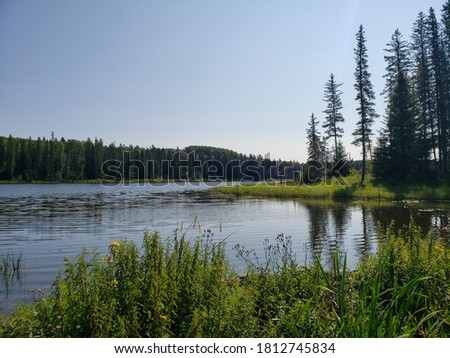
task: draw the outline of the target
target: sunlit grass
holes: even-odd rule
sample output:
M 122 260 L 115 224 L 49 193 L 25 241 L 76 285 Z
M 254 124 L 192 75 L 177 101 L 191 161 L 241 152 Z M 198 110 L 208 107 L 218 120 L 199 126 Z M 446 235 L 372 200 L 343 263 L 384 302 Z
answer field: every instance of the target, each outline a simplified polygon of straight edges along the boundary
M 339 200 L 366 199 L 367 200 L 416 200 L 437 201 L 450 200 L 450 187 L 444 184 L 436 187 L 431 187 L 406 183 L 394 185 L 380 184 L 375 183 L 369 174 L 364 186 L 359 185 L 359 173 L 352 173 L 351 175 L 338 181 L 322 181 L 316 184 L 275 183 L 259 183 L 252 185 L 220 186 L 212 189 L 214 192 L 242 197 L 280 198 L 309 198 Z

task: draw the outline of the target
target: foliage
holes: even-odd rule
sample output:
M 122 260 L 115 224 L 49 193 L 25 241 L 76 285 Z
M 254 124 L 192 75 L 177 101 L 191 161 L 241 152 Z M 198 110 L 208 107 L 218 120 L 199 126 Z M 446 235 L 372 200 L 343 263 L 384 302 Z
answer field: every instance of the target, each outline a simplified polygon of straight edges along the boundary
M 419 151 L 415 136 L 418 131 L 418 123 L 416 120 L 414 105 L 409 76 L 408 75 L 410 67 L 409 55 L 407 43 L 402 39 L 402 35 L 397 29 L 392 36 L 391 40 L 387 45 L 385 60 L 387 61 L 386 74 L 386 86 L 384 93 L 387 97 L 386 123 L 378 141 L 378 145 L 375 150 L 374 171 L 375 176 L 380 179 L 389 179 L 399 181 L 411 180 L 416 177 L 417 165 Z
M 442 9 L 442 24 L 438 22 L 434 9 L 430 8 L 426 16 L 423 12 L 419 13 L 414 25 L 410 44 L 403 39 L 399 31 L 395 31 L 386 50 L 386 87 L 383 94 L 387 95 L 386 122 L 375 150 L 374 175 L 381 180 L 402 182 L 406 180 L 424 183 L 431 183 L 443 179 L 448 180 L 448 155 L 449 149 L 448 140 L 450 125 L 450 75 L 449 16 L 449 1 L 447 0 Z
M 319 123 L 313 112 L 308 123 L 308 128 L 306 129 L 307 137 L 307 145 L 308 161 L 312 161 L 323 162 L 324 156 L 323 145 L 321 135 L 319 131 Z
M 0 180 L 7 183 L 16 182 L 93 182 L 105 179 L 111 181 L 142 181 L 219 179 L 224 180 L 263 180 L 277 177 L 281 173 L 292 178 L 295 171 L 301 170 L 298 162 L 279 162 L 258 156 L 241 154 L 227 149 L 203 146 L 192 146 L 181 149 L 171 149 L 151 147 L 147 148 L 111 144 L 106 146 L 100 138 L 93 141 L 89 138 L 85 141 L 58 139 L 53 136 L 50 140 L 38 138 L 37 140 L 0 136 Z
M 56 279 L 53 294 L 46 298 L 38 292 L 34 305 L 19 305 L 9 317 L 0 317 L 0 335 L 5 337 L 447 337 L 450 333 L 450 253 L 448 247 L 449 232 L 432 232 L 425 236 L 413 221 L 396 234 L 392 226 L 379 234 L 379 245 L 377 253 L 362 260 L 356 270 L 351 272 L 346 269 L 346 258 L 336 252 L 328 266 L 317 258 L 311 266 L 300 266 L 295 259 L 290 237 L 281 234 L 274 240 L 266 240 L 263 260 L 254 256 L 252 251 L 240 245 L 235 246 L 235 251 L 247 264 L 247 273 L 239 275 L 231 269 L 223 250 L 223 242 L 216 243 L 210 233 L 191 242 L 187 241 L 184 235 L 163 241 L 157 232 L 144 234 L 142 249 L 138 249 L 135 243 L 126 241 L 112 243 L 106 256 L 84 250 L 74 261 L 67 261 L 64 274 Z
M 324 111 L 325 117 L 325 121 L 323 125 L 326 131 L 325 139 L 333 138 L 334 144 L 334 151 L 333 162 L 335 163 L 340 160 L 347 159 L 343 145 L 344 144 L 338 140 L 343 136 L 343 130 L 339 125 L 344 122 L 344 118 L 341 112 L 343 108 L 341 97 L 342 92 L 339 88 L 342 86 L 342 82 L 337 84 L 332 73 L 329 80 L 326 83 L 324 89 L 324 100 L 327 104 L 327 107 Z
M 354 50 L 355 55 L 356 67 L 354 74 L 355 76 L 355 82 L 354 87 L 356 91 L 356 95 L 355 99 L 358 103 L 357 112 L 359 116 L 359 120 L 353 133 L 354 139 L 353 144 L 362 147 L 362 166 L 360 183 L 363 184 L 365 180 L 366 168 L 366 162 L 371 149 L 371 145 L 372 127 L 374 120 L 378 115 L 375 110 L 375 96 L 372 84 L 370 80 L 371 75 L 368 70 L 368 59 L 365 34 L 363 26 L 361 25 L 356 35 L 357 45 Z

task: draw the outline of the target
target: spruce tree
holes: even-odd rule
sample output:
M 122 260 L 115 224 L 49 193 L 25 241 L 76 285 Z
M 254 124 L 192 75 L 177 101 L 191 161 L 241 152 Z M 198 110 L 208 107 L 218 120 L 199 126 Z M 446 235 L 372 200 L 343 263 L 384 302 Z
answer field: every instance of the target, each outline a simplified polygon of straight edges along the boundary
M 325 139 L 328 140 L 333 137 L 334 147 L 334 151 L 333 155 L 335 163 L 341 159 L 338 153 L 338 144 L 339 138 L 341 138 L 343 134 L 343 130 L 339 125 L 345 121 L 341 111 L 343 107 L 341 98 L 342 92 L 339 88 L 342 86 L 342 82 L 337 84 L 332 73 L 329 78 L 324 87 L 324 100 L 327 104 L 326 108 L 323 112 L 325 115 L 325 123 L 322 125 L 325 130 Z
M 428 39 L 427 43 L 429 47 L 430 61 L 430 74 L 431 90 L 433 94 L 433 116 L 436 124 L 437 132 L 437 137 L 439 165 L 439 170 L 441 175 L 445 175 L 447 168 L 448 121 L 447 112 L 449 106 L 447 102 L 448 98 L 446 91 L 447 85 L 445 72 L 445 58 L 443 46 L 439 30 L 439 24 L 436 18 L 433 8 L 430 8 L 428 17 L 426 23 L 426 31 Z
M 386 74 L 382 77 L 386 79 L 385 90 L 381 93 L 387 96 L 387 101 L 389 98 L 391 93 L 398 83 L 400 71 L 405 75 L 409 75 L 411 64 L 409 46 L 407 42 L 403 40 L 403 36 L 397 28 L 391 37 L 391 41 L 387 45 L 387 47 L 384 51 L 388 53 L 383 57 L 387 63 L 386 70 Z
M 418 111 L 419 131 L 420 135 L 419 140 L 418 154 L 420 159 L 426 165 L 431 153 L 435 170 L 438 171 L 437 138 L 436 124 L 433 116 L 434 110 L 434 105 L 432 89 L 431 76 L 430 52 L 426 27 L 426 17 L 424 13 L 420 12 L 413 28 L 411 48 L 412 56 L 412 69 L 413 89 Z
M 416 133 L 416 122 L 414 116 L 414 111 L 409 82 L 405 72 L 401 69 L 397 76 L 396 83 L 390 88 L 386 116 L 385 127 L 379 138 L 377 148 L 375 149 L 374 172 L 375 176 L 382 179 L 392 179 L 396 181 L 400 181 L 415 178 L 417 166 L 416 143 L 415 137 Z
M 324 163 L 325 159 L 325 141 L 321 139 L 321 134 L 319 131 L 319 122 L 312 112 L 306 131 L 307 135 L 307 144 L 308 162 L 303 167 L 303 181 L 307 183 L 310 182 L 316 182 L 323 177 L 325 173 L 326 163 Z
M 323 143 L 321 139 L 321 135 L 318 129 L 319 123 L 313 112 L 308 123 L 308 127 L 306 131 L 307 133 L 307 145 L 308 161 L 314 161 L 321 162 L 323 159 Z
M 356 64 L 356 68 L 354 73 L 356 81 L 354 87 L 357 93 L 355 99 L 358 103 L 357 112 L 359 116 L 359 120 L 357 123 L 357 128 L 353 131 L 354 140 L 352 144 L 362 147 L 362 161 L 360 185 L 364 184 L 366 172 L 366 162 L 370 152 L 372 131 L 372 125 L 375 119 L 378 115 L 375 110 L 375 95 L 372 84 L 370 80 L 370 74 L 368 70 L 368 57 L 367 53 L 365 33 L 362 24 L 356 36 L 357 44 L 355 50 L 354 48 Z
M 444 102 L 447 119 L 447 128 L 450 132 L 450 0 L 447 0 L 442 9 L 442 41 L 442 48 L 444 53 L 443 60 L 443 77 L 443 81 L 445 94 L 445 98 Z

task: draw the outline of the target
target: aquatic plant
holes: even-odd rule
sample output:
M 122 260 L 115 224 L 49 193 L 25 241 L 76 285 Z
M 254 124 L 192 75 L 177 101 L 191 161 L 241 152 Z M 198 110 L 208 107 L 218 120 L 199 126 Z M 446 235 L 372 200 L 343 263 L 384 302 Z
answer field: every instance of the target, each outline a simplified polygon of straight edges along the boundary
M 3 286 L 5 291 L 5 294 L 8 295 L 11 284 L 16 281 L 21 282 L 21 275 L 23 256 L 23 251 L 16 252 L 12 251 L 6 252 L 0 252 L 0 287 Z

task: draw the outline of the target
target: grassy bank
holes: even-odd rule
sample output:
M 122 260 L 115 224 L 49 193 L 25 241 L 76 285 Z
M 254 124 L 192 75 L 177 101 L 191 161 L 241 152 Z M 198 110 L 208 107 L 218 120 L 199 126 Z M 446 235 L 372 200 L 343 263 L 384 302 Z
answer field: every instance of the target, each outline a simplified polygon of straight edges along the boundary
M 380 244 L 377 253 L 361 262 L 355 271 L 349 272 L 346 268 L 346 259 L 335 255 L 330 267 L 325 267 L 317 260 L 311 267 L 300 266 L 294 259 L 290 239 L 280 235 L 266 247 L 265 261 L 259 263 L 252 260 L 248 250 L 240 245 L 235 248 L 236 253 L 248 263 L 246 275 L 234 273 L 224 253 L 224 244 L 206 236 L 189 243 L 183 235 L 165 240 L 156 233 L 145 233 L 141 249 L 129 241 L 110 243 L 108 255 L 102 257 L 96 252 L 90 253 L 83 251 L 76 260 L 67 261 L 63 275 L 55 280 L 53 293 L 49 298 L 35 293 L 35 304 L 18 306 L 9 317 L 0 317 L 0 336 L 6 337 L 349 337 L 448 337 L 450 333 L 450 256 L 448 244 L 447 232 L 425 235 L 412 223 L 398 234 L 389 229 L 380 236 Z
M 364 187 L 359 185 L 359 176 L 354 174 L 339 183 L 335 181 L 327 183 L 305 185 L 305 184 L 300 185 L 292 183 L 275 184 L 265 183 L 261 183 L 253 185 L 242 185 L 212 188 L 212 190 L 219 193 L 241 197 L 280 198 L 299 198 L 320 199 L 343 200 L 361 199 L 366 200 L 413 200 L 436 201 L 443 201 L 450 200 L 450 187 L 446 185 L 442 185 L 433 187 L 406 183 L 393 185 L 383 184 L 377 184 L 369 177 Z

